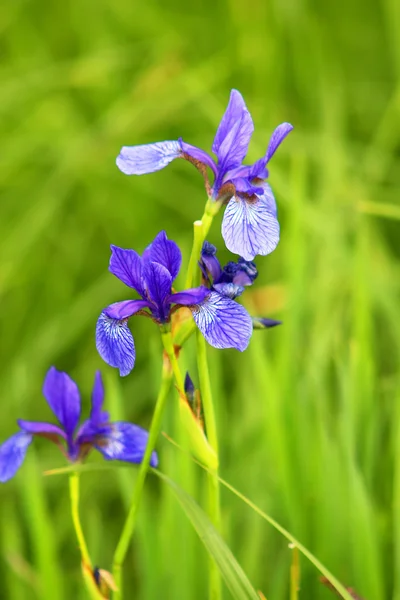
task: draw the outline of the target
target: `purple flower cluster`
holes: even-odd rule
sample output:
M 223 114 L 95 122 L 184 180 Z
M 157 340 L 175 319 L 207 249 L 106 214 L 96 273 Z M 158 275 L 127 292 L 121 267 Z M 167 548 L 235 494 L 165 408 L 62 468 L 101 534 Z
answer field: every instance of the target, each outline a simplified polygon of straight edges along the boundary
M 140 464 L 143 458 L 149 434 L 139 426 L 126 422 L 110 422 L 109 413 L 103 411 L 104 390 L 100 372 L 96 372 L 92 395 L 92 406 L 89 418 L 78 427 L 81 409 L 80 395 L 77 385 L 66 373 L 58 371 L 53 366 L 48 372 L 44 381 L 43 394 L 60 425 L 45 422 L 17 420 L 21 431 L 13 435 L 0 446 L 0 482 L 6 482 L 14 476 L 23 463 L 28 448 L 35 436 L 47 438 L 58 446 L 67 459 L 73 463 L 82 461 L 94 447 L 108 460 L 118 460 Z M 151 464 L 154 468 L 158 462 L 155 451 L 151 459 Z
M 282 123 L 274 131 L 270 139 L 265 155 L 249 167 L 243 164 L 254 128 L 253 121 L 242 96 L 237 90 L 232 90 L 227 108 L 218 127 L 212 147 L 213 152 L 217 158 L 217 163 L 206 151 L 186 143 L 182 140 L 158 142 L 152 144 L 123 147 L 117 159 L 117 165 L 122 172 L 129 175 L 141 175 L 161 170 L 176 158 L 183 158 L 194 164 L 202 173 L 205 178 L 207 190 L 211 199 L 215 201 L 227 202 L 222 224 L 222 234 L 227 248 L 247 260 L 251 260 L 257 255 L 267 255 L 275 249 L 279 241 L 280 230 L 277 215 L 276 203 L 270 185 L 265 181 L 269 174 L 267 165 L 277 149 L 293 127 L 290 123 Z M 207 167 L 212 171 L 214 178 L 212 186 L 208 183 Z
M 256 276 L 257 272 L 253 264 L 240 260 L 236 268 L 237 274 L 228 275 L 228 265 L 226 272 L 221 270 L 221 276 L 214 278 L 213 271 L 205 279 L 205 285 L 175 293 L 172 290 L 172 284 L 179 272 L 182 259 L 180 249 L 174 241 L 168 239 L 165 232 L 161 231 L 140 257 L 134 250 L 111 246 L 111 254 L 109 270 L 126 285 L 138 293 L 140 299 L 122 301 L 112 304 L 103 310 L 98 320 L 96 330 L 96 344 L 100 355 L 108 364 L 119 369 L 122 376 L 129 374 L 135 365 L 135 347 L 133 337 L 128 325 L 128 319 L 136 314 L 148 317 L 160 325 L 168 323 L 172 313 L 184 306 L 191 310 L 196 324 L 210 345 L 219 348 L 235 348 L 242 351 L 247 347 L 252 333 L 252 321 L 246 310 L 234 300 L 240 293 L 237 282 L 242 282 L 245 269 L 253 270 L 255 274 L 241 285 L 250 285 Z M 232 294 L 232 286 L 236 286 L 238 293 Z M 207 267 L 204 262 L 203 273 Z

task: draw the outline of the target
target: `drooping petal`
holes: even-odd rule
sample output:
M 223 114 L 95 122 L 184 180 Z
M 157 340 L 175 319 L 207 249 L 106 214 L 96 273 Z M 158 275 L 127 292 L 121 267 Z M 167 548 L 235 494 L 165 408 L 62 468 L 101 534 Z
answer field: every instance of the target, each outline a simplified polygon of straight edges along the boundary
M 270 139 L 266 154 L 266 162 L 269 162 L 275 152 L 279 146 L 288 134 L 292 131 L 293 127 L 290 123 L 284 122 L 277 127 L 274 131 Z
M 67 373 L 59 371 L 54 367 L 51 367 L 46 376 L 43 387 L 43 393 L 50 407 L 64 429 L 68 437 L 72 437 L 74 431 L 78 423 L 80 415 L 80 397 L 78 388 L 75 382 L 71 379 Z
M 134 250 L 128 249 L 124 249 L 114 245 L 111 245 L 111 249 L 112 253 L 110 258 L 109 267 L 109 271 L 112 273 L 126 285 L 136 290 L 141 295 L 143 290 L 141 281 L 142 277 L 142 259 Z
M 121 150 L 116 162 L 119 169 L 124 173 L 128 175 L 142 175 L 160 170 L 167 166 L 170 162 L 182 155 L 182 149 L 179 141 L 165 141 L 150 144 L 124 147 Z
M 156 262 L 150 262 L 145 264 L 144 269 L 144 277 L 149 295 L 151 299 L 157 307 L 156 311 L 153 310 L 153 314 L 162 321 L 169 316 L 165 313 L 169 308 L 165 306 L 167 298 L 171 295 L 172 278 L 170 273 L 167 268 Z
M 117 302 L 110 305 L 103 311 L 106 315 L 112 319 L 121 320 L 127 319 L 135 314 L 139 311 L 145 308 L 149 308 L 150 304 L 147 300 L 127 300 L 125 301 Z
M 32 435 L 24 432 L 20 432 L 13 435 L 0 446 L 0 482 L 3 483 L 7 481 L 13 477 L 21 466 L 24 460 L 28 448 L 32 440 Z
M 181 252 L 177 244 L 173 241 L 169 240 L 165 231 L 161 231 L 157 235 L 153 242 L 147 248 L 143 255 L 143 260 L 145 261 L 158 263 L 166 268 L 169 272 L 172 278 L 172 282 L 176 278 L 179 272 L 182 260 Z
M 276 216 L 276 207 L 272 192 L 267 184 L 263 185 L 265 192 L 263 196 L 256 196 L 251 200 L 238 197 L 230 200 L 225 211 L 222 224 L 222 235 L 228 249 L 232 252 L 240 255 L 246 260 L 251 260 L 257 255 L 267 255 L 275 249 L 279 241 L 280 228 Z
M 235 348 L 243 352 L 247 347 L 253 330 L 251 318 L 243 306 L 227 297 L 222 295 L 215 291 L 212 291 L 205 301 L 192 309 L 193 316 L 197 326 L 205 337 L 209 344 L 217 348 Z
M 103 312 L 98 319 L 96 327 L 96 347 L 100 355 L 106 363 L 111 366 L 119 368 L 120 375 L 125 376 L 129 374 L 134 367 L 135 359 L 135 347 L 133 337 L 127 323 L 127 319 L 120 320 L 112 319 Z
M 61 428 L 56 425 L 44 422 L 30 421 L 19 419 L 17 422 L 20 428 L 25 432 L 30 434 L 37 435 L 45 437 L 52 439 L 61 437 L 65 440 L 67 436 L 65 432 Z
M 181 146 L 183 153 L 187 155 L 193 159 L 209 167 L 213 172 L 216 177 L 217 174 L 217 167 L 214 161 L 210 155 L 201 149 L 186 143 L 181 139 L 180 140 Z M 182 157 L 185 158 L 185 156 Z
M 240 165 L 246 155 L 251 136 L 254 130 L 254 126 L 251 116 L 241 95 L 238 91 L 233 89 L 231 92 L 229 103 L 220 123 L 213 143 L 212 150 L 217 155 L 219 163 L 219 168 L 225 172 Z
M 193 305 L 201 303 L 207 296 L 210 292 L 210 290 L 204 286 L 199 287 L 190 289 L 170 295 L 169 302 L 172 303 L 177 304 L 185 306 Z
M 110 431 L 106 437 L 102 439 L 95 446 L 103 455 L 108 460 L 119 460 L 128 462 L 139 463 L 143 460 L 144 455 L 148 439 L 148 432 L 139 426 L 125 422 L 113 422 L 110 427 Z M 152 454 L 150 464 L 153 468 L 157 466 L 158 460 L 155 450 Z
M 218 280 L 221 274 L 221 266 L 219 261 L 216 256 L 217 251 L 216 247 L 207 241 L 204 241 L 202 248 L 201 255 L 201 262 L 205 268 L 208 272 L 211 277 L 211 283 Z M 205 274 L 208 280 L 207 272 Z

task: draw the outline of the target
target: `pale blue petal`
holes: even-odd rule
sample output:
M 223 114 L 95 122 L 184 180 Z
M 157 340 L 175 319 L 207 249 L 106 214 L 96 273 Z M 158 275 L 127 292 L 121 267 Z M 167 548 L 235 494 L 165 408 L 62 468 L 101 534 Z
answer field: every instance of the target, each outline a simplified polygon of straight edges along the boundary
M 129 374 L 134 367 L 135 359 L 135 347 L 133 337 L 127 324 L 127 320 L 116 320 L 109 317 L 103 312 L 98 319 L 96 327 L 96 347 L 100 355 L 106 363 L 113 367 L 118 367 L 121 376 L 125 376 Z
M 214 291 L 212 291 L 205 301 L 197 306 L 192 308 L 192 314 L 197 326 L 202 333 L 209 344 L 216 348 L 235 348 L 243 352 L 247 347 L 251 337 L 253 328 L 251 318 L 245 308 L 233 300 Z
M 181 144 L 177 141 L 166 141 L 149 144 L 125 147 L 122 148 L 116 162 L 119 169 L 124 173 L 128 175 L 142 175 L 160 170 L 167 166 L 170 162 L 182 155 Z
M 147 431 L 137 425 L 126 422 L 115 422 L 111 424 L 109 433 L 95 446 L 103 455 L 108 460 L 119 460 L 129 462 L 138 463 L 142 462 L 146 448 L 149 435 Z M 150 464 L 153 468 L 157 466 L 158 460 L 155 450 L 152 454 Z

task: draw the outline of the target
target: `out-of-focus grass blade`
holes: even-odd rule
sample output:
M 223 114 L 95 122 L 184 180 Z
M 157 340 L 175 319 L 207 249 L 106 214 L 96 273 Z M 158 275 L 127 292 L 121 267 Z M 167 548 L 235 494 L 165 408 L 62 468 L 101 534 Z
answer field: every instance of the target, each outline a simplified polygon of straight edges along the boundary
M 159 471 L 153 470 L 154 473 L 171 488 L 176 497 L 209 553 L 211 554 L 219 568 L 227 586 L 234 598 L 238 600 L 259 600 L 259 596 L 251 584 L 243 570 L 222 538 L 210 521 L 207 515 L 189 494 L 168 477 Z
M 368 201 L 360 201 L 358 205 L 359 210 L 364 213 L 376 216 L 383 217 L 396 220 L 400 220 L 400 207 L 392 204 L 378 202 Z

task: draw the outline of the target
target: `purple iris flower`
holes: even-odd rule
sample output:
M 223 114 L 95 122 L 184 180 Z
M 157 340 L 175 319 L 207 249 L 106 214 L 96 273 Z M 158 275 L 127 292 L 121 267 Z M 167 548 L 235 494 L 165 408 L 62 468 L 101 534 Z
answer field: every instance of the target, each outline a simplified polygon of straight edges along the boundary
M 183 158 L 195 165 L 204 177 L 208 194 L 214 200 L 227 203 L 222 225 L 222 233 L 227 249 L 251 261 L 256 255 L 267 255 L 275 249 L 279 241 L 279 227 L 276 204 L 271 188 L 265 181 L 269 175 L 267 165 L 280 144 L 294 127 L 288 123 L 281 123 L 272 134 L 265 155 L 251 166 L 242 166 L 254 128 L 252 118 L 240 93 L 236 90 L 232 90 L 227 108 L 217 130 L 211 150 L 217 157 L 217 162 L 205 151 L 184 142 L 181 138 L 176 141 L 167 141 L 144 145 L 123 147 L 117 159 L 117 165 L 122 172 L 129 175 L 139 175 L 161 170 L 176 158 Z M 209 184 L 206 166 L 210 168 L 214 176 L 213 185 Z
M 35 435 L 44 437 L 55 443 L 70 462 L 82 461 L 93 448 L 101 452 L 105 459 L 139 463 L 143 460 L 149 433 L 137 425 L 126 422 L 110 422 L 108 413 L 102 410 L 104 390 L 100 371 L 96 372 L 92 395 L 92 405 L 90 417 L 78 427 L 81 409 L 80 395 L 76 383 L 65 373 L 51 367 L 46 376 L 42 392 L 60 425 L 43 422 L 21 420 L 17 421 L 21 431 L 13 435 L 0 446 L 0 482 L 6 482 L 14 476 L 23 463 L 27 450 Z M 153 452 L 150 463 L 154 468 L 158 463 L 157 454 Z
M 165 232 L 161 231 L 147 248 L 141 257 L 133 250 L 111 246 L 112 252 L 108 269 L 119 279 L 138 293 L 141 299 L 128 300 L 112 304 L 102 311 L 96 326 L 96 345 L 100 355 L 109 365 L 119 368 L 121 376 L 128 375 L 135 365 L 135 347 L 133 337 L 128 325 L 128 319 L 135 314 L 149 317 L 159 325 L 169 324 L 172 313 L 184 306 L 191 310 L 196 324 L 210 345 L 219 348 L 235 348 L 242 351 L 247 347 L 252 331 L 252 322 L 246 310 L 235 302 L 226 294 L 222 294 L 207 286 L 203 286 L 173 293 L 172 284 L 179 272 L 182 259 L 180 249 L 174 241 L 168 239 Z

